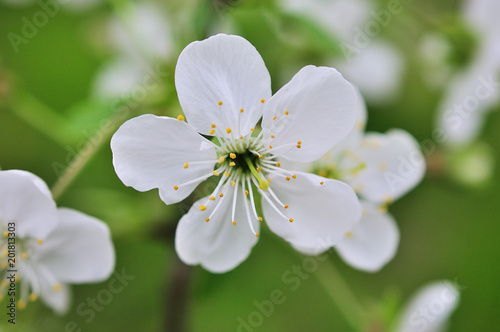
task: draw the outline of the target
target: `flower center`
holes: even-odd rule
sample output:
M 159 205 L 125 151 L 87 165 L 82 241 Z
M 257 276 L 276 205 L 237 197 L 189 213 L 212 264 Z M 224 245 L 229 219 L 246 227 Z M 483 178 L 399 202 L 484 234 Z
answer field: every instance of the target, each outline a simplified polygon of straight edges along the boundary
M 38 264 L 36 272 L 34 261 L 36 258 L 36 246 L 44 244 L 41 239 L 35 240 L 31 238 L 23 238 L 17 237 L 15 223 L 7 223 L 8 227 L 1 227 L 0 242 L 0 266 L 2 271 L 0 274 L 1 278 L 0 287 L 0 302 L 6 294 L 13 297 L 20 293 L 18 304 L 17 305 L 19 309 L 24 309 L 29 301 L 36 301 L 40 292 L 40 284 L 37 272 L 42 274 L 45 279 L 52 284 L 55 291 L 59 290 L 61 286 L 57 281 L 51 272 L 42 265 Z M 2 225 L 6 224 L 0 223 Z

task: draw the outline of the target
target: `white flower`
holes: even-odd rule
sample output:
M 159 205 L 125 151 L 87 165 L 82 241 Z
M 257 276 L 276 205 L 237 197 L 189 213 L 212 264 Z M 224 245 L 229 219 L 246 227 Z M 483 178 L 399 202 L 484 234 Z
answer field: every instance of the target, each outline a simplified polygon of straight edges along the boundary
M 179 101 L 190 124 L 173 118 L 144 115 L 128 121 L 120 127 L 111 140 L 114 168 L 123 183 L 140 191 L 158 188 L 161 199 L 167 204 L 179 202 L 191 194 L 198 184 L 211 177 L 218 179 L 218 184 L 211 194 L 195 203 L 188 213 L 181 219 L 176 232 L 176 249 L 181 259 L 188 264 L 200 264 L 212 272 L 223 272 L 232 269 L 245 259 L 256 242 L 262 218 L 257 213 L 253 194 L 256 189 L 262 198 L 263 214 L 271 230 L 292 244 L 309 248 L 314 247 L 320 242 L 335 245 L 360 217 L 361 208 L 353 190 L 344 183 L 301 172 L 291 172 L 283 169 L 277 157 L 299 161 L 314 161 L 347 135 L 354 125 L 356 96 L 352 86 L 333 68 L 305 66 L 290 81 L 271 98 L 270 76 L 260 55 L 250 43 L 241 37 L 220 34 L 188 45 L 181 54 L 176 67 L 175 80 Z M 216 137 L 218 144 L 209 141 L 199 134 Z M 261 133 L 256 126 L 262 116 Z
M 497 14 L 500 9 L 500 3 L 496 0 L 470 0 L 465 3 L 464 15 L 467 22 L 475 31 L 479 38 L 479 45 L 475 52 L 470 64 L 452 78 L 451 83 L 445 94 L 438 111 L 437 126 L 443 130 L 446 144 L 452 147 L 463 146 L 474 141 L 479 134 L 484 125 L 487 113 L 493 109 L 500 101 L 499 85 L 500 65 L 500 25 Z
M 105 280 L 113 270 L 115 258 L 108 227 L 101 221 L 76 211 L 65 208 L 57 208 L 45 183 L 38 177 L 28 172 L 16 170 L 0 171 L 0 205 L 1 255 L 2 281 L 0 285 L 0 297 L 6 297 L 10 283 L 6 278 L 14 272 L 17 281 L 16 294 L 18 298 L 17 308 L 23 309 L 29 300 L 33 301 L 40 297 L 42 301 L 58 313 L 64 313 L 69 307 L 70 296 L 68 283 L 85 283 Z M 15 244 L 15 262 L 11 261 L 11 248 Z M 14 263 L 14 268 L 9 264 Z M 18 272 L 8 271 L 12 269 Z
M 448 281 L 436 281 L 425 286 L 418 290 L 403 310 L 396 325 L 395 332 L 440 332 L 444 331 L 448 318 L 456 308 L 458 304 L 460 295 L 457 287 Z
M 346 139 L 315 163 L 298 163 L 288 164 L 292 169 L 311 170 L 320 175 L 349 183 L 360 197 L 363 208 L 362 218 L 352 231 L 347 232 L 344 239 L 335 247 L 341 257 L 350 265 L 361 270 L 374 272 L 380 269 L 394 257 L 399 241 L 399 232 L 393 217 L 388 213 L 386 205 L 392 202 L 406 193 L 420 182 L 425 172 L 425 161 L 418 144 L 412 136 L 403 130 L 396 129 L 390 130 L 387 134 L 373 133 L 363 133 L 367 117 L 363 99 L 358 92 L 358 116 L 356 126 Z M 328 249 L 327 247 L 316 247 L 315 254 Z

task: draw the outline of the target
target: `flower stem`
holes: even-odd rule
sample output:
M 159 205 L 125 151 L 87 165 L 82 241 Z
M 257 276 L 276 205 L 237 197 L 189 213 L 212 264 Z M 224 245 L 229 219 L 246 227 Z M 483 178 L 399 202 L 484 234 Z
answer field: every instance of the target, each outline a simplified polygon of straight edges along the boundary
M 343 315 L 351 327 L 358 331 L 364 331 L 367 313 L 359 302 L 347 283 L 344 280 L 331 261 L 331 259 L 327 259 L 323 264 L 319 264 L 319 268 L 314 274 L 327 293 Z
M 51 190 L 54 201 L 57 200 L 59 197 L 67 188 L 85 167 L 104 143 L 108 141 L 113 132 L 117 129 L 123 120 L 123 114 L 117 112 L 115 116 L 109 119 L 85 145 L 78 153 L 53 186 Z

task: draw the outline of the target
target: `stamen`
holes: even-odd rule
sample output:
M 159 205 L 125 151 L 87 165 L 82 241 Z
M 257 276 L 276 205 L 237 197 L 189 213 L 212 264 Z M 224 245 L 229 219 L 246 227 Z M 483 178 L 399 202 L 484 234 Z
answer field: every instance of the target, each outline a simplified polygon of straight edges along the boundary
M 290 114 L 289 113 L 289 111 L 287 110 L 283 113 L 286 115 Z
M 228 134 L 232 132 L 232 129 L 228 127 L 226 130 L 226 131 Z
M 236 154 L 234 153 L 230 153 L 230 158 L 232 159 L 236 159 Z
M 189 163 L 187 162 L 186 162 L 183 167 L 185 168 L 183 169 L 187 169 L 189 167 Z
M 235 216 L 236 206 L 238 191 L 238 183 L 232 186 L 236 186 L 234 190 L 233 202 L 232 207 L 232 215 L 233 225 L 236 225 Z
M 222 100 L 221 102 L 220 100 L 218 103 L 219 106 L 222 106 L 223 104 Z
M 244 199 L 244 204 L 247 217 L 247 220 L 249 224 L 251 231 L 255 234 L 257 234 L 254 229 L 251 219 L 249 210 L 248 206 L 248 202 L 246 198 L 242 198 Z M 242 182 L 242 188 L 246 194 L 249 191 L 245 190 L 245 184 L 246 183 Z
M 184 121 L 184 116 L 182 115 L 178 115 L 177 118 L 179 121 Z

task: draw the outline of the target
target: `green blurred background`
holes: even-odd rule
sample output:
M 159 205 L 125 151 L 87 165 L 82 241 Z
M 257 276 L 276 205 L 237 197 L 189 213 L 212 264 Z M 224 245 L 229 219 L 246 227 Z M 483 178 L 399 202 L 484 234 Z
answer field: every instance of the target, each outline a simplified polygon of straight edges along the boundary
M 19 311 L 15 327 L 7 326 L 5 317 L 0 320 L 0 330 L 25 331 L 78 331 L 71 326 L 76 325 L 84 331 L 236 331 L 239 317 L 245 320 L 256 309 L 254 302 L 267 300 L 274 289 L 281 289 L 286 299 L 255 331 L 352 331 L 313 274 L 294 291 L 282 281 L 282 274 L 302 261 L 289 246 L 266 229 L 248 259 L 234 270 L 222 275 L 211 274 L 198 267 L 187 267 L 178 261 L 173 244 L 176 224 L 195 197 L 175 206 L 164 206 L 155 191 L 140 193 L 123 185 L 114 172 L 109 142 L 114 127 L 129 118 L 144 113 L 175 116 L 182 113 L 177 101 L 173 79 L 176 58 L 184 46 L 219 31 L 239 33 L 253 43 L 262 55 L 271 74 L 274 92 L 305 64 L 324 65 L 340 53 L 339 44 L 315 22 L 284 11 L 275 1 L 170 1 L 158 3 L 170 26 L 170 54 L 160 59 L 149 57 L 148 63 L 166 73 L 157 87 L 137 103 L 127 96 L 121 98 L 97 96 L 93 88 L 95 78 L 105 63 L 121 54 L 106 37 L 106 22 L 114 16 L 126 21 L 130 3 L 118 0 L 100 2 L 86 10 L 60 10 L 15 52 L 7 34 L 14 32 L 21 36 L 25 17 L 30 19 L 41 10 L 40 5 L 0 5 L 0 163 L 1 169 L 23 169 L 37 174 L 51 186 L 94 134 L 102 139 L 102 147 L 91 142 L 88 148 L 97 152 L 58 200 L 58 205 L 74 208 L 104 220 L 111 228 L 117 255 L 116 270 L 135 277 L 88 324 L 75 308 L 108 287 L 108 283 L 73 286 L 73 304 L 67 316 L 58 317 L 38 301 Z M 401 241 L 396 258 L 378 273 L 371 274 L 353 270 L 332 253 L 330 258 L 364 305 L 388 322 L 413 292 L 426 282 L 442 279 L 455 281 L 462 286 L 460 305 L 450 320 L 450 331 L 497 331 L 500 324 L 499 208 L 500 196 L 499 162 L 495 163 L 493 175 L 478 186 L 465 186 L 458 176 L 451 176 L 446 152 L 439 150 L 427 157 L 434 163 L 431 171 L 419 186 L 389 207 L 400 227 Z M 368 130 L 384 132 L 392 128 L 402 128 L 413 134 L 419 142 L 432 137 L 437 106 L 445 88 L 427 85 L 422 74 L 422 60 L 415 45 L 428 31 L 438 31 L 459 14 L 460 1 L 427 1 L 404 4 L 404 9 L 380 35 L 395 45 L 405 58 L 404 74 L 398 94 L 390 100 L 368 104 L 369 115 Z M 496 161 L 500 160 L 500 113 L 492 112 L 479 138 Z M 466 172 L 481 171 L 470 167 Z M 117 113 L 123 117 L 115 122 Z

